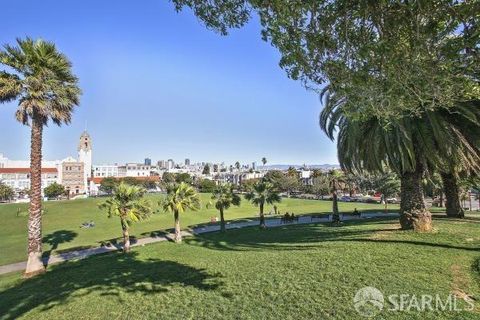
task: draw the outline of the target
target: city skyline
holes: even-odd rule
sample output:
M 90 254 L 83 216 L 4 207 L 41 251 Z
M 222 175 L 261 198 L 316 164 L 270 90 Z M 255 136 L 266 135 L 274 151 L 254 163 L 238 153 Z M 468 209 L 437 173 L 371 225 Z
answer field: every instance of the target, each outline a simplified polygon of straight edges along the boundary
M 317 95 L 304 89 L 299 82 L 291 81 L 278 65 L 279 56 L 276 50 L 260 40 L 258 23 L 254 21 L 247 28 L 235 31 L 228 37 L 222 37 L 204 28 L 190 12 L 176 13 L 171 4 L 148 1 L 140 8 L 122 1 L 112 5 L 90 1 L 81 4 L 69 3 L 59 6 L 48 1 L 42 4 L 32 3 L 13 3 L 5 9 L 0 44 L 14 43 L 16 37 L 29 36 L 54 41 L 60 50 L 70 57 L 83 90 L 80 107 L 74 112 L 72 125 L 59 128 L 53 125 L 45 128 L 44 159 L 55 159 L 75 153 L 73 142 L 85 127 L 93 135 L 95 152 L 94 163 L 139 162 L 146 157 L 154 159 L 186 159 L 214 162 L 218 161 L 250 163 L 266 156 L 271 164 L 295 163 L 338 164 L 335 146 L 319 129 L 318 120 L 321 104 Z M 0 126 L 5 133 L 0 138 L 0 152 L 13 159 L 24 159 L 29 157 L 30 128 L 20 125 L 14 117 L 16 102 L 0 106 Z M 67 11 L 75 11 L 78 20 L 74 25 L 69 22 Z M 18 24 L 13 13 L 22 11 L 26 22 Z M 45 20 L 39 23 L 33 17 L 41 12 Z

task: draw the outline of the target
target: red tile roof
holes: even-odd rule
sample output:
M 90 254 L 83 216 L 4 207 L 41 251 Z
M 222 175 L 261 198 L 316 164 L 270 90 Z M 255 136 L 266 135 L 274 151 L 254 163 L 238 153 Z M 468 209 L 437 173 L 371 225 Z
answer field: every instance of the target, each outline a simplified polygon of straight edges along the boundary
M 30 173 L 30 168 L 0 168 L 0 173 Z M 42 173 L 58 173 L 58 172 L 57 168 L 43 168 L 41 169 Z

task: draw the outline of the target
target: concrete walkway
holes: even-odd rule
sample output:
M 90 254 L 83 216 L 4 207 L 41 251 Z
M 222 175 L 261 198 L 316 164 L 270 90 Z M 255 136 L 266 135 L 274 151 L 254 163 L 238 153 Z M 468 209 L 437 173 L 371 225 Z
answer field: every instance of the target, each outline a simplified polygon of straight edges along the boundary
M 123 248 L 119 245 L 112 245 L 74 251 L 70 251 L 65 253 L 50 256 L 44 260 L 44 264 L 48 265 L 55 264 L 71 260 L 76 260 L 83 259 L 90 256 L 114 251 L 118 251 Z M 323 216 L 318 216 L 304 215 L 298 217 L 298 221 L 285 224 L 281 222 L 281 217 L 269 218 L 266 219 L 266 224 L 268 228 L 289 225 L 302 224 L 323 223 L 331 221 L 333 215 Z M 341 220 L 344 221 L 365 219 L 381 217 L 399 217 L 397 213 L 363 213 L 359 216 L 341 215 Z M 173 239 L 174 234 L 168 234 L 163 236 L 155 236 L 137 239 L 131 246 L 133 247 L 165 241 L 169 241 Z M 182 232 L 182 236 L 187 237 L 199 234 L 220 231 L 220 225 L 207 225 L 192 228 L 192 233 L 185 231 Z M 26 261 L 0 266 L 0 275 L 12 272 L 24 270 L 26 267 Z M 227 222 L 226 229 L 237 229 L 254 226 L 258 226 L 259 220 L 251 220 L 240 222 Z

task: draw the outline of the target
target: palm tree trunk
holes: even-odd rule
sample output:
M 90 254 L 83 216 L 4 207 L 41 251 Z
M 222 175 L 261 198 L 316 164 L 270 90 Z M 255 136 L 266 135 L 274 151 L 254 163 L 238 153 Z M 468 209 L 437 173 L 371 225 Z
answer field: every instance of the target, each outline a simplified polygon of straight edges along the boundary
M 264 205 L 262 202 L 259 207 L 260 209 L 260 227 L 261 229 L 265 229 L 266 227 L 264 212 Z
M 431 214 L 426 208 L 423 192 L 422 184 L 422 180 L 424 169 L 422 164 L 418 161 L 414 172 L 406 172 L 401 175 L 401 194 L 400 217 L 400 222 L 402 229 L 413 229 L 419 232 L 426 232 L 431 231 L 432 227 Z
M 42 261 L 42 214 L 41 191 L 42 140 L 43 122 L 35 116 L 32 120 L 31 129 L 31 182 L 30 203 L 28 225 L 28 259 L 24 277 L 31 277 L 37 274 L 45 272 L 45 268 Z
M 220 208 L 220 212 L 221 226 L 221 232 L 225 232 L 226 230 L 224 215 L 224 213 L 223 208 Z
M 335 191 L 333 191 L 332 196 L 332 222 L 336 223 L 340 221 L 339 211 L 338 206 L 338 199 L 337 192 Z
M 464 211 L 461 205 L 460 200 L 460 195 L 457 178 L 454 173 L 441 173 L 442 183 L 443 181 L 444 190 L 446 198 L 446 213 L 448 217 L 459 218 L 464 218 Z
M 175 234 L 174 241 L 177 243 L 181 243 L 182 241 L 182 236 L 180 226 L 179 214 L 178 210 L 176 210 L 174 211 L 175 229 Z
M 130 242 L 128 228 L 126 221 L 125 222 L 122 218 L 121 223 L 123 234 L 123 241 L 124 245 L 123 248 L 124 253 L 126 253 L 130 251 Z

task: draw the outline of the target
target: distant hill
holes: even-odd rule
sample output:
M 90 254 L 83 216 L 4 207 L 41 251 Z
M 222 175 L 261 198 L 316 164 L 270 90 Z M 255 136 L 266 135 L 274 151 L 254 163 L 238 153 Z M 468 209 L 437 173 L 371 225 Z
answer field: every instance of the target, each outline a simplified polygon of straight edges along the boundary
M 289 167 L 300 168 L 306 167 L 308 169 L 320 169 L 322 170 L 337 169 L 341 167 L 337 164 L 319 164 L 307 165 L 287 164 L 273 164 L 271 165 L 265 165 L 265 169 L 272 170 L 287 170 Z M 264 166 L 260 165 L 257 165 L 257 168 L 261 169 Z

